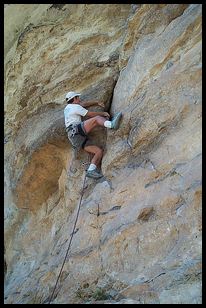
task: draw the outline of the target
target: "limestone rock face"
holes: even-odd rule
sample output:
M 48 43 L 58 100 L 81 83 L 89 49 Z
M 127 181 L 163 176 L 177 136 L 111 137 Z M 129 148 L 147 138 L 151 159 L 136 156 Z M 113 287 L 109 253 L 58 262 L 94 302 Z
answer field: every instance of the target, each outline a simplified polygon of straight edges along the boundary
M 5 292 L 5 304 L 44 304 L 51 303 L 112 304 L 201 304 L 201 251 L 202 247 L 201 226 L 202 175 L 201 120 L 201 78 L 202 4 L 145 4 L 141 5 L 117 4 L 5 4 L 5 140 L 5 234 L 4 238 Z M 94 106 L 88 109 L 96 111 L 108 111 L 112 116 L 121 110 L 123 115 L 119 129 L 115 131 L 104 128 L 95 129 L 91 136 L 96 143 L 105 149 L 102 164 L 103 178 L 99 180 L 86 178 L 84 187 L 85 170 L 89 163 L 89 158 L 83 150 L 75 156 L 68 141 L 64 126 L 65 94 L 71 90 L 82 92 L 82 100 L 97 100 L 104 103 L 104 107 Z M 54 294 L 51 298 L 72 235 L 72 243 Z M 82 191 L 83 197 L 75 230 L 73 230 Z

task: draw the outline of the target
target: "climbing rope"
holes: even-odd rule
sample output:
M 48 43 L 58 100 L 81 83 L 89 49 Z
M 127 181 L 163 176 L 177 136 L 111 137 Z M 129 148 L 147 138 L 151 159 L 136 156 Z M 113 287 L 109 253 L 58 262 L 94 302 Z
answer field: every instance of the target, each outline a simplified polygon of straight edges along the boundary
M 72 231 L 70 240 L 66 253 L 63 263 L 60 270 L 59 274 L 57 278 L 56 283 L 51 296 L 49 302 L 50 305 L 52 299 L 58 283 L 60 277 L 62 273 L 63 268 L 66 261 L 67 256 L 70 249 L 73 237 L 77 222 L 79 214 L 80 209 L 83 196 L 84 192 L 84 188 L 86 177 L 86 171 L 85 173 L 83 183 L 81 194 L 79 201 L 79 203 L 76 217 L 75 222 L 73 227 L 73 231 Z

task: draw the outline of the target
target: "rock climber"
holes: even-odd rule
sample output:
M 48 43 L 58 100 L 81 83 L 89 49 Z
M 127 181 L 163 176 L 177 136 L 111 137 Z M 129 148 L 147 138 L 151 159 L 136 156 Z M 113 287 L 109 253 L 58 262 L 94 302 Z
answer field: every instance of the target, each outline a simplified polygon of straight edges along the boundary
M 98 105 L 104 107 L 104 103 L 93 101 L 81 101 L 80 96 L 82 94 L 72 91 L 71 91 L 66 94 L 66 99 L 67 105 L 64 110 L 64 115 L 66 130 L 68 138 L 71 143 L 73 148 L 78 151 L 82 149 L 88 153 L 93 154 L 91 162 L 87 170 L 86 175 L 88 177 L 97 179 L 103 176 L 100 171 L 101 167 L 101 163 L 103 155 L 103 149 L 95 145 L 91 145 L 88 135 L 95 127 L 100 126 L 105 127 L 111 129 L 118 129 L 122 115 L 121 111 L 115 115 L 111 121 L 109 120 L 110 116 L 108 112 L 98 112 L 90 111 L 84 108 L 94 105 Z M 82 122 L 82 117 L 86 116 L 90 118 Z

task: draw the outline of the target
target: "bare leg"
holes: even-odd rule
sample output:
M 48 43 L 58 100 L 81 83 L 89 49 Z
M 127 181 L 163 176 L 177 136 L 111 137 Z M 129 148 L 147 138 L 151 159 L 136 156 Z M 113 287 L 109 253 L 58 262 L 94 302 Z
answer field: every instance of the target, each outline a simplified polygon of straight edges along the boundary
M 84 149 L 86 152 L 94 154 L 93 159 L 92 157 L 91 163 L 95 164 L 98 167 L 100 167 L 103 154 L 103 150 L 97 146 L 93 145 L 89 146 L 85 146 Z
M 85 132 L 88 133 L 93 129 L 98 126 L 104 126 L 104 122 L 108 119 L 105 117 L 100 116 L 96 116 L 94 117 L 89 119 L 83 122 Z

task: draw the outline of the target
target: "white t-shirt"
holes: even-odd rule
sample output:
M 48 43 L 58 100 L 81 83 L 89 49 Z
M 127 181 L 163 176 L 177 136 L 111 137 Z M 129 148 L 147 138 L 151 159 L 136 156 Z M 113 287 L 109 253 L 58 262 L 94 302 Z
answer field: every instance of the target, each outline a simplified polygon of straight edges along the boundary
M 67 128 L 70 124 L 75 123 L 80 123 L 81 121 L 81 116 L 85 116 L 87 114 L 88 110 L 82 107 L 81 105 L 77 104 L 69 104 L 65 107 L 64 111 L 65 125 Z

